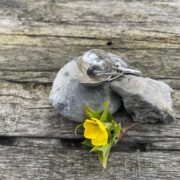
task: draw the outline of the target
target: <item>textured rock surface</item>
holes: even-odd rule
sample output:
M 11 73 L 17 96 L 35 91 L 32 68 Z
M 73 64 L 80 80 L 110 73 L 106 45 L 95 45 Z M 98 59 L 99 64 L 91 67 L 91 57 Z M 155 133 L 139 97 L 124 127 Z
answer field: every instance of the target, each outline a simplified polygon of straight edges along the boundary
M 93 108 L 93 109 L 98 110 L 103 108 L 103 103 L 107 100 L 111 101 L 110 102 L 110 110 L 113 114 L 114 113 L 119 109 L 121 102 L 121 98 L 117 96 L 117 95 L 110 91 L 109 84 L 107 83 L 103 85 L 96 87 L 90 87 L 80 84 L 78 79 L 78 75 L 79 71 L 78 72 L 77 64 L 75 60 L 73 60 L 67 64 L 60 70 L 55 79 L 53 85 L 49 98 L 51 103 L 56 110 L 62 115 L 67 118 L 71 120 L 80 122 L 84 120 L 85 115 L 84 117 L 83 105 L 88 105 Z
M 172 104 L 171 95 L 172 89 L 166 84 L 160 81 L 154 80 L 149 78 L 139 77 L 128 75 L 116 81 L 111 82 L 111 86 L 112 90 L 121 96 L 123 100 L 124 106 L 126 110 L 132 117 L 134 121 L 147 122 L 155 123 L 157 122 L 161 122 L 168 123 L 174 120 L 174 114 L 172 108 Z

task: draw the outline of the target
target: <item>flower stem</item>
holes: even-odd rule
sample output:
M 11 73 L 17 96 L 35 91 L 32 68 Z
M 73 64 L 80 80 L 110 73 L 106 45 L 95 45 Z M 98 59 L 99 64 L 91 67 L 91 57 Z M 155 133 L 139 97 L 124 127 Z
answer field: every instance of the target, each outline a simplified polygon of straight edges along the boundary
M 132 124 L 127 127 L 123 129 L 123 133 L 125 133 L 129 130 L 140 124 L 143 124 L 141 123 L 134 123 Z
M 119 137 L 119 140 L 123 140 L 124 136 L 127 132 L 129 130 L 140 124 L 142 124 L 142 122 L 138 122 L 140 123 L 134 123 L 125 128 L 123 128 L 121 133 Z

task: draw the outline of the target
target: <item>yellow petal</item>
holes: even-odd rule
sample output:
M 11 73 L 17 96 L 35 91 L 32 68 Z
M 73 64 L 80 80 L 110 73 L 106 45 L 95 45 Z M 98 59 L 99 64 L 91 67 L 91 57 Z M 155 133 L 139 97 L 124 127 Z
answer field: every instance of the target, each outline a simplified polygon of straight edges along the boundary
M 99 133 L 101 133 L 101 130 L 96 122 L 91 120 L 86 120 L 84 124 L 85 131 L 84 132 L 84 137 L 89 139 L 93 139 L 96 138 Z
M 86 128 L 90 125 L 88 124 L 97 124 L 97 122 L 93 120 L 89 119 L 86 119 L 83 125 L 85 129 Z
M 106 129 L 103 123 L 99 120 L 95 118 L 92 118 L 92 120 L 93 120 L 98 124 L 100 129 L 105 132 L 106 132 Z
M 96 146 L 106 145 L 108 142 L 108 135 L 107 131 L 103 132 L 105 131 L 101 131 L 96 137 L 96 138 L 91 140 L 91 143 Z

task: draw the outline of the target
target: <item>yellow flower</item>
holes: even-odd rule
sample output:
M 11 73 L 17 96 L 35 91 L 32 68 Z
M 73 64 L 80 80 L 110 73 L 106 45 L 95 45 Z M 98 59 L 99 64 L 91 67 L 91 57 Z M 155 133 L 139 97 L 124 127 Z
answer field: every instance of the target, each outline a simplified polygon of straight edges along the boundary
M 92 139 L 91 140 L 92 145 L 98 146 L 105 145 L 108 143 L 108 133 L 103 123 L 99 120 L 95 118 L 90 118 L 92 119 L 86 119 L 83 125 L 84 125 L 85 130 L 84 133 L 84 137 L 88 139 Z

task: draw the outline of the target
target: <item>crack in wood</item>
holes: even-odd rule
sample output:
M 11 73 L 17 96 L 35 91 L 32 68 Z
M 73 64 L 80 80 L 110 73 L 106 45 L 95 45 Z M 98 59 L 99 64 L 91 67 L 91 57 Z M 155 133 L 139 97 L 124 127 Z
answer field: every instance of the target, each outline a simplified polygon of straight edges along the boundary
M 90 148 L 89 148 L 81 144 L 84 140 L 83 138 L 77 139 L 60 138 L 46 137 L 32 137 L 4 136 L 0 136 L 0 147 L 6 146 L 19 147 L 26 147 L 43 148 L 56 149 L 58 148 L 66 150 L 86 150 L 90 151 Z M 178 148 L 160 148 L 153 143 L 153 139 L 152 137 L 152 141 L 146 142 L 142 139 L 138 140 L 137 139 L 133 141 L 132 139 L 127 137 L 127 140 L 120 142 L 119 142 L 114 146 L 112 148 L 112 153 L 115 152 L 132 152 L 130 153 L 137 152 L 149 152 L 154 151 L 152 152 L 159 151 L 167 152 L 176 151 L 180 151 L 180 147 Z M 163 139 L 161 137 L 159 140 L 159 143 L 161 138 L 163 142 Z
M 16 142 L 17 138 L 18 137 L 12 137 L 4 136 L 0 136 L 0 145 L 3 146 L 14 146 Z

